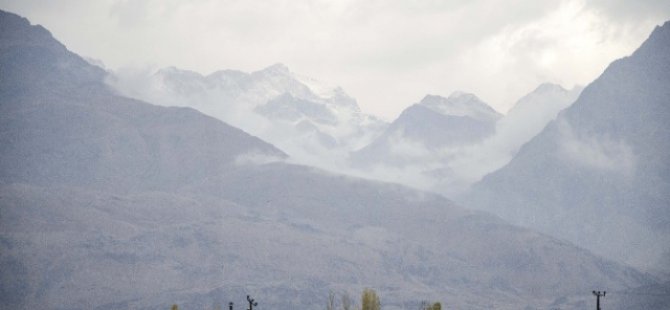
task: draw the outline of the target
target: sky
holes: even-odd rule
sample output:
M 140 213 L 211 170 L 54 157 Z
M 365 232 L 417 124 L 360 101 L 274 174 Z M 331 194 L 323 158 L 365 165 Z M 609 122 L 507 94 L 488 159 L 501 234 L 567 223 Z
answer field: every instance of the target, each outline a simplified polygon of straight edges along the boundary
M 44 26 L 73 52 L 102 61 L 111 70 L 134 68 L 150 69 L 173 66 L 206 74 L 222 69 L 235 69 L 251 72 L 279 62 L 287 65 L 291 71 L 342 87 L 357 100 L 363 111 L 391 120 L 408 106 L 419 101 L 427 94 L 447 96 L 457 90 L 473 93 L 503 113 L 512 107 L 516 100 L 544 82 L 558 83 L 567 88 L 587 84 L 598 76 L 611 61 L 629 55 L 646 39 L 656 25 L 670 19 L 670 1 L 664 0 L 553 0 L 481 0 L 427 1 L 373 0 L 358 1 L 294 0 L 133 0 L 60 0 L 48 1 L 26 0 L 0 0 L 0 9 L 16 13 Z

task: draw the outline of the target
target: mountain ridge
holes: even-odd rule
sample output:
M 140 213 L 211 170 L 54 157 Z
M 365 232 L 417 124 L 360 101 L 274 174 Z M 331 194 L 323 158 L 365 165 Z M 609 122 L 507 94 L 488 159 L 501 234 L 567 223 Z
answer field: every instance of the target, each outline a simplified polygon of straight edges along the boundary
M 643 269 L 670 270 L 664 259 L 670 250 L 658 244 L 670 244 L 667 227 L 670 220 L 670 195 L 670 159 L 667 152 L 670 147 L 670 130 L 666 124 L 670 114 L 670 91 L 667 86 L 670 82 L 670 22 L 655 29 L 646 41 L 631 55 L 615 61 L 593 82 L 585 88 L 575 103 L 565 110 L 538 135 L 524 145 L 508 165 L 488 175 L 461 201 L 498 214 L 515 223 L 531 227 L 576 243 L 597 253 L 618 259 Z M 593 238 L 582 238 L 586 234 Z

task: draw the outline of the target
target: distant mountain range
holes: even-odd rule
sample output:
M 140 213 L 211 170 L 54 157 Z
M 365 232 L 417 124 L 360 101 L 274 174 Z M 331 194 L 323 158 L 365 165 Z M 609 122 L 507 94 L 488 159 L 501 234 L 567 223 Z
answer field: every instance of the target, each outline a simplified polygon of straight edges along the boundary
M 191 107 L 238 127 L 275 145 L 285 151 L 297 162 L 319 167 L 334 167 L 332 162 L 345 157 L 349 151 L 364 146 L 381 132 L 388 125 L 379 119 L 361 112 L 355 99 L 346 94 L 342 88 L 325 85 L 319 81 L 293 73 L 284 65 L 276 64 L 262 70 L 250 73 L 232 70 L 221 70 L 205 76 L 195 72 L 168 67 L 140 79 L 147 81 L 134 83 L 137 77 L 130 78 L 120 73 L 111 73 L 107 82 L 125 95 L 161 105 Z
M 160 107 L 119 95 L 105 84 L 106 73 L 69 51 L 40 26 L 33 26 L 24 18 L 0 10 L 0 144 L 0 307 L 17 309 L 165 309 L 175 302 L 188 309 L 241 300 L 248 293 L 269 309 L 320 308 L 324 303 L 329 289 L 348 292 L 354 297 L 364 287 L 375 287 L 382 297 L 385 309 L 412 308 L 422 300 L 441 300 L 445 308 L 506 309 L 554 305 L 599 288 L 625 290 L 656 283 L 653 277 L 570 244 L 530 230 L 513 226 L 487 213 L 465 209 L 440 196 L 391 184 L 367 181 L 286 163 L 287 154 L 267 142 L 190 108 Z M 294 121 L 295 116 L 317 123 L 326 114 L 300 94 L 300 85 L 295 90 L 252 106 L 254 110 Z M 336 105 L 350 111 L 353 106 L 343 103 Z M 273 82 L 284 79 L 267 72 Z
M 569 91 L 556 84 L 543 84 L 520 99 L 505 117 L 494 110 L 475 95 L 461 92 L 456 92 L 447 98 L 429 95 L 420 102 L 409 107 L 376 139 L 366 147 L 351 153 L 350 164 L 357 170 L 364 171 L 366 176 L 388 181 L 402 182 L 407 185 L 444 194 L 450 197 L 460 195 L 467 191 L 470 185 L 481 179 L 485 175 L 500 168 L 510 161 L 522 145 L 532 138 L 564 108 L 572 104 L 582 90 L 579 86 Z
M 286 152 L 293 162 L 321 168 L 329 171 L 385 181 L 397 182 L 420 189 L 435 191 L 451 196 L 462 193 L 482 177 L 509 162 L 521 145 L 529 140 L 554 118 L 561 109 L 573 103 L 582 88 L 568 91 L 557 85 L 543 84 L 520 100 L 505 118 L 472 93 L 455 92 L 447 98 L 431 94 L 406 109 L 390 124 L 361 112 L 355 100 L 339 87 L 331 86 L 291 71 L 283 64 L 276 64 L 258 71 L 249 73 L 233 70 L 222 70 L 206 75 L 173 67 L 164 68 L 151 73 L 131 74 L 124 72 L 109 72 L 106 82 L 123 95 L 166 106 L 191 107 L 240 128 L 269 142 Z

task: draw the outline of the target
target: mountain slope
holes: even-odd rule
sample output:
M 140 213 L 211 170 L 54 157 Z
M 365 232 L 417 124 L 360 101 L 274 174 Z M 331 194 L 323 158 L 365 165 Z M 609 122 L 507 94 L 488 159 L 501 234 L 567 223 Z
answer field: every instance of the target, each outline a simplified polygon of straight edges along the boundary
M 499 169 L 509 162 L 519 152 L 520 147 L 542 131 L 545 126 L 555 118 L 561 110 L 571 105 L 576 99 L 581 91 L 581 87 L 576 87 L 571 90 L 567 90 L 558 85 L 545 83 L 539 86 L 531 92 L 519 99 L 511 110 L 495 124 L 495 133 L 487 137 L 481 142 L 461 148 L 446 161 L 444 167 L 437 169 L 433 172 L 437 179 L 431 190 L 442 193 L 448 197 L 457 197 L 466 193 L 470 186 L 480 180 L 487 174 Z
M 96 185 L 100 187 L 133 188 L 171 187 L 224 172 L 227 165 L 233 164 L 238 155 L 253 154 L 283 158 L 284 154 L 272 146 L 237 129 L 190 109 L 158 107 L 115 95 L 103 84 L 104 70 L 89 65 L 82 59 L 66 50 L 64 46 L 52 39 L 46 30 L 38 26 L 26 27 L 27 20 L 4 16 L 2 20 L 0 63 L 3 69 L 3 79 L 7 80 L 0 89 L 0 142 L 3 146 L 0 173 L 4 181 L 44 184 Z
M 568 296 L 599 287 L 625 289 L 653 283 L 652 279 L 631 268 L 603 259 L 568 243 L 510 225 L 493 216 L 460 208 L 442 197 L 398 186 L 333 175 L 314 169 L 277 162 L 284 155 L 271 145 L 191 109 L 158 107 L 114 95 L 104 87 L 101 75 L 88 76 L 89 72 L 101 72 L 65 49 L 36 48 L 59 66 L 21 52 L 36 46 L 58 46 L 56 40 L 41 32 L 39 39 L 28 35 L 12 47 L 10 58 L 0 54 L 0 68 L 11 67 L 26 74 L 6 77 L 16 81 L 1 92 L 2 140 L 0 159 L 0 307 L 32 309 L 163 309 L 175 302 L 190 308 L 210 307 L 212 302 L 240 301 L 246 293 L 254 295 L 264 307 L 276 309 L 319 308 L 329 289 L 357 292 L 364 287 L 377 287 L 388 309 L 406 308 L 423 299 L 447 299 L 444 304 L 475 309 L 517 309 L 529 305 L 546 304 L 557 295 Z M 44 30 L 13 14 L 0 12 L 4 33 L 25 33 Z
M 468 204 L 493 212 L 516 223 L 531 227 L 569 240 L 603 255 L 614 258 L 642 268 L 670 270 L 667 258 L 670 248 L 670 141 L 670 87 L 670 22 L 661 27 L 657 27 L 641 47 L 630 56 L 613 62 L 599 78 L 585 88 L 577 101 L 524 147 L 508 165 L 484 178 L 463 201 Z

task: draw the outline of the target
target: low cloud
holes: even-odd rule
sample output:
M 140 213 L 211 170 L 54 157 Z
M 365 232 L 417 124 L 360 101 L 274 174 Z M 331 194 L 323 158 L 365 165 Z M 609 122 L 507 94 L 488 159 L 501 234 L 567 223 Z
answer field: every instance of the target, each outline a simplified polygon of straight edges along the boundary
M 276 156 L 272 156 L 258 152 L 250 152 L 252 153 L 247 153 L 236 156 L 234 163 L 239 166 L 254 165 L 261 165 L 285 161 L 285 159 L 281 157 Z
M 636 164 L 636 159 L 632 147 L 622 140 L 615 139 L 606 135 L 584 135 L 575 132 L 567 121 L 563 120 L 557 124 L 560 136 L 560 142 L 559 146 L 561 155 L 577 164 L 594 169 L 617 172 L 628 175 L 634 172 Z

